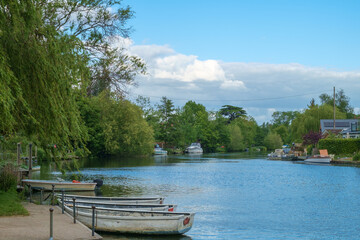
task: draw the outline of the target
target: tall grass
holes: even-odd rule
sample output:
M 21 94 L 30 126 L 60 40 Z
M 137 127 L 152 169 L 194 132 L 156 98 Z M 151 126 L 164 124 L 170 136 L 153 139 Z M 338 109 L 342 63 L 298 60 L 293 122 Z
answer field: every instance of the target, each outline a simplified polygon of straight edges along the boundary
M 0 165 L 0 190 L 6 192 L 10 190 L 11 189 L 16 189 L 17 181 L 17 175 L 16 168 L 13 164 L 9 163 L 6 164 L 1 167 Z

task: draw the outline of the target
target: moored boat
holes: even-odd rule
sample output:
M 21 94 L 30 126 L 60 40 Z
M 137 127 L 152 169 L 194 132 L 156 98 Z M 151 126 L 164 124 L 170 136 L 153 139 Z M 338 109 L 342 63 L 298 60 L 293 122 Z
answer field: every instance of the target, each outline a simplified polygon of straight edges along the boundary
M 76 200 L 75 202 L 75 206 L 86 207 L 90 207 L 94 206 L 97 208 L 106 208 L 115 209 L 115 208 L 119 209 L 136 210 L 158 211 L 175 211 L 177 206 L 178 205 L 172 204 L 152 204 L 144 203 L 140 204 L 122 203 L 115 202 L 111 201 L 105 202 L 97 202 L 80 200 Z M 64 205 L 72 207 L 73 205 L 73 200 L 68 198 L 64 200 Z M 62 201 L 60 197 L 58 197 L 59 204 L 61 205 Z
M 304 160 L 304 162 L 317 163 L 330 163 L 334 155 L 331 156 L 329 155 L 327 150 L 325 149 L 319 150 L 320 154 L 318 155 L 314 155 Z
M 316 155 L 312 156 L 304 160 L 304 162 L 319 163 L 330 163 L 331 161 L 331 157 L 329 156 L 325 156 Z
M 191 154 L 201 154 L 203 153 L 203 149 L 201 148 L 201 144 L 199 143 L 191 143 L 191 145 L 190 146 L 186 148 L 185 152 Z
M 98 183 L 80 182 L 64 182 L 66 181 L 61 182 L 59 181 L 43 180 L 23 179 L 22 181 L 23 183 L 32 186 L 30 187 L 42 188 L 48 191 L 52 190 L 52 186 L 54 185 L 54 190 L 57 191 L 62 191 L 60 190 L 69 191 L 93 191 Z
M 167 155 L 167 151 L 163 149 L 157 144 L 156 144 L 154 148 L 154 155 Z
M 166 234 L 182 234 L 190 230 L 193 224 L 195 213 L 178 213 L 170 212 L 148 211 L 114 209 L 106 209 L 95 209 L 95 227 L 96 231 L 127 233 L 138 234 L 153 234 L 157 235 Z M 91 227 L 92 225 L 92 209 L 88 207 L 77 207 L 75 211 L 76 218 L 86 226 Z M 74 210 L 68 206 L 64 206 L 65 210 L 72 215 Z
M 76 195 L 72 195 L 66 194 L 64 198 L 71 199 L 74 197 L 78 200 L 83 200 L 90 201 L 96 203 L 109 202 L 136 204 L 145 203 L 162 204 L 164 200 L 164 197 L 157 196 L 131 197 L 110 197 L 92 196 Z

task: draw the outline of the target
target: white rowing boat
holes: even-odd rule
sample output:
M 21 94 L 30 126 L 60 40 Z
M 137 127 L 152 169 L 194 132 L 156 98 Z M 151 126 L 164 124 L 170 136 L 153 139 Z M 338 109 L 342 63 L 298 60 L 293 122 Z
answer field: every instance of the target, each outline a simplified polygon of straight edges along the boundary
M 93 191 L 98 183 L 78 182 L 68 182 L 62 181 L 64 182 L 47 180 L 41 180 L 25 179 L 21 181 L 23 182 L 23 183 L 31 186 L 32 187 L 38 188 L 42 188 L 47 191 L 52 190 L 52 185 L 54 185 L 54 190 L 57 191 L 62 191 L 60 190 L 69 191 Z
M 153 234 L 157 235 L 164 234 L 182 234 L 190 230 L 193 224 L 195 213 L 179 213 L 169 212 L 149 211 L 110 209 L 103 209 L 95 209 L 95 227 L 96 231 L 143 234 Z M 85 225 L 91 228 L 92 226 L 92 208 L 77 207 L 75 211 L 76 218 Z M 72 215 L 74 210 L 68 206 L 64 206 L 65 210 Z
M 75 200 L 80 200 L 92 202 L 96 203 L 111 202 L 129 204 L 142 204 L 146 203 L 153 204 L 162 204 L 164 200 L 164 197 L 157 196 L 143 197 L 107 197 L 93 196 L 75 195 L 71 195 L 67 194 L 63 197 L 65 197 L 65 199 L 71 199 L 75 197 L 77 199 Z M 60 194 L 57 196 L 61 196 Z
M 114 208 L 130 210 L 135 210 L 156 211 L 169 211 L 171 212 L 176 210 L 177 205 L 173 204 L 148 204 L 144 203 L 142 204 L 120 203 L 115 202 L 111 201 L 103 202 L 96 202 L 80 200 L 75 200 L 75 206 L 90 207 L 94 206 L 97 208 Z M 71 200 L 67 198 L 63 201 L 66 206 L 73 207 L 73 200 Z M 59 205 L 63 204 L 62 203 L 62 200 L 58 196 Z

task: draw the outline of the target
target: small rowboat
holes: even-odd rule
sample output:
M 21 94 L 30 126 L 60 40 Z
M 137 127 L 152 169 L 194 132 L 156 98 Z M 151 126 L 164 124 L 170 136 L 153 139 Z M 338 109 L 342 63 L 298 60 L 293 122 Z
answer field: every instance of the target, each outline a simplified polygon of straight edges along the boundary
M 98 183 L 77 182 L 60 182 L 58 181 L 40 180 L 25 179 L 21 181 L 24 182 L 22 183 L 32 186 L 30 187 L 42 188 L 47 191 L 51 191 L 52 189 L 52 185 L 54 185 L 54 190 L 57 191 L 62 191 L 60 190 L 69 191 L 93 191 Z
M 96 203 L 111 202 L 127 204 L 142 204 L 146 203 L 157 204 L 162 204 L 165 198 L 157 196 L 143 197 L 105 197 L 93 196 L 73 195 L 69 195 L 67 194 L 64 196 L 66 200 L 71 199 L 74 197 L 78 200 L 88 201 L 91 202 Z M 61 196 L 60 194 L 57 196 Z
M 97 208 L 109 208 L 113 209 L 114 208 L 130 210 L 136 210 L 155 211 L 169 211 L 171 212 L 176 210 L 177 205 L 173 204 L 130 204 L 118 203 L 110 201 L 106 202 L 95 202 L 79 200 L 76 200 L 75 205 L 76 207 L 80 206 L 85 207 L 90 207 L 94 206 Z M 68 200 L 64 200 L 64 204 L 67 206 L 72 207 L 73 205 L 73 200 L 72 200 L 66 199 Z M 62 204 L 61 198 L 57 198 L 61 205 L 61 202 Z
M 169 212 L 149 211 L 131 210 L 96 208 L 95 211 L 95 227 L 96 231 L 113 232 L 139 234 L 153 234 L 157 235 L 164 234 L 182 234 L 190 230 L 193 224 L 195 213 L 179 213 Z M 91 228 L 92 226 L 92 209 L 88 207 L 77 207 L 75 211 L 76 218 L 85 225 Z M 63 206 L 69 214 L 73 215 L 73 209 L 67 206 Z

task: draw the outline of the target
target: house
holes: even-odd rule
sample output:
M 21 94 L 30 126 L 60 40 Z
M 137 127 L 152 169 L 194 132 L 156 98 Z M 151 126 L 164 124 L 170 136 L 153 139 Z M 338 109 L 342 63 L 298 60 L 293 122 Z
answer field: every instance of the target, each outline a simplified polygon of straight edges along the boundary
M 331 134 L 341 135 L 343 139 L 344 138 L 360 138 L 360 125 L 358 119 L 336 119 L 335 122 L 335 129 L 334 126 L 334 120 L 332 119 L 321 119 L 320 122 L 320 130 L 324 138 Z

